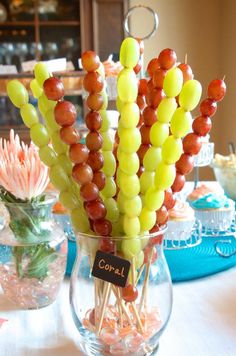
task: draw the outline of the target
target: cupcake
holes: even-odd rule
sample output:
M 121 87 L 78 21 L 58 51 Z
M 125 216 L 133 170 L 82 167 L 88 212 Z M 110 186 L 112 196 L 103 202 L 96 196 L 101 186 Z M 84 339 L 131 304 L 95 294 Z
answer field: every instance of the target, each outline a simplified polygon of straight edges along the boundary
M 166 235 L 166 239 L 169 240 L 185 241 L 189 239 L 191 237 L 192 231 L 195 221 L 195 216 L 194 211 L 187 202 L 184 202 L 180 200 L 176 200 L 175 206 L 171 209 L 169 211 L 169 220 L 167 224 L 168 229 L 167 230 Z
M 205 184 L 201 184 L 192 191 L 187 197 L 187 201 L 191 203 L 191 202 L 196 200 L 208 194 L 213 193 L 215 191 L 212 186 L 211 188 L 210 186 Z
M 227 230 L 230 226 L 235 216 L 235 205 L 234 201 L 228 198 L 224 195 L 218 195 L 214 193 L 209 193 L 195 200 L 191 201 L 191 205 L 195 212 L 196 219 L 200 220 L 202 224 L 202 227 L 208 230 L 214 231 L 215 230 L 219 231 L 223 231 Z

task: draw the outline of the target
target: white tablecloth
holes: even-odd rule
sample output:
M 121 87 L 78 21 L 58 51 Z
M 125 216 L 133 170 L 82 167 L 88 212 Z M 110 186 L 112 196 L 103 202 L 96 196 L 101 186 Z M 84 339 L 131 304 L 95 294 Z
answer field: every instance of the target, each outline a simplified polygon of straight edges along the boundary
M 169 324 L 160 341 L 158 356 L 236 356 L 236 268 L 232 269 L 200 280 L 174 285 L 174 299 L 173 310 Z M 51 305 L 41 310 L 23 311 L 17 310 L 0 293 L 0 317 L 8 319 L 8 323 L 4 323 L 0 331 L 0 356 L 82 356 L 78 348 L 78 333 L 73 323 L 70 311 L 68 293 L 69 281 L 65 279 L 58 300 Z

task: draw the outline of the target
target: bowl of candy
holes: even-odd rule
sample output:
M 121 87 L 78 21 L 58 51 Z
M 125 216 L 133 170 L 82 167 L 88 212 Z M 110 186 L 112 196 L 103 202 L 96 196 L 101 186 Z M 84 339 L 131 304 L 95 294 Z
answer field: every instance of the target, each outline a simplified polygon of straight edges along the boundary
M 218 154 L 216 154 L 211 166 L 213 169 L 216 179 L 224 190 L 225 194 L 230 198 L 236 201 L 236 154 L 232 154 L 225 156 Z

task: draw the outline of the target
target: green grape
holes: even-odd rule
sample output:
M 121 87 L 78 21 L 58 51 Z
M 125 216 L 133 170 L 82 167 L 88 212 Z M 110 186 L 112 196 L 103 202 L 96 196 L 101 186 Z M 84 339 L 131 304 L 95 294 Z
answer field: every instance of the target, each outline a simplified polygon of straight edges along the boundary
M 178 96 L 182 88 L 183 84 L 183 76 L 182 72 L 178 67 L 174 67 L 167 71 L 165 78 L 164 77 L 163 89 L 167 97 L 174 97 Z
M 68 157 L 64 154 L 60 154 L 58 157 L 58 162 L 69 176 L 70 175 L 72 174 L 72 163 Z
M 157 147 L 150 147 L 147 151 L 144 157 L 143 161 L 143 165 L 146 171 L 155 171 L 158 164 L 161 160 L 162 159 L 161 152 L 161 148 Z
M 80 186 L 75 182 L 73 178 L 69 178 L 70 182 L 70 189 L 72 192 L 76 197 L 80 197 Z
M 180 157 L 183 151 L 182 144 L 182 140 L 176 138 L 172 135 L 168 137 L 164 143 L 162 149 L 162 158 L 164 162 L 168 164 L 172 164 L 176 162 Z
M 123 102 L 135 102 L 137 97 L 138 91 L 137 79 L 133 69 L 128 69 L 124 68 L 120 73 L 117 82 L 117 91 L 118 95 Z
M 124 231 L 127 237 L 137 237 L 139 235 L 140 231 L 140 225 L 139 218 L 137 217 L 130 217 L 124 216 Z
M 119 166 L 118 167 L 116 173 L 116 181 L 117 187 L 121 188 L 120 187 L 120 180 L 122 173 L 122 172 Z
M 88 218 L 86 214 L 82 208 L 76 208 L 71 211 L 71 221 L 74 228 L 76 232 L 86 233 L 90 228 L 90 226 Z
M 126 37 L 128 38 L 124 39 L 121 45 L 120 50 L 120 61 L 123 67 L 131 68 L 135 67 L 139 60 L 140 51 L 139 46 L 139 45 L 136 39 L 130 37 Z
M 124 102 L 119 98 L 121 97 L 117 96 L 116 103 L 116 107 L 119 113 L 121 113 L 122 109 L 124 105 Z
M 123 133 L 125 129 L 121 123 L 122 122 L 119 122 L 117 131 L 118 133 L 119 139 L 121 137 L 122 133 L 122 131 Z
M 138 105 L 135 103 L 126 103 L 122 108 L 120 120 L 119 124 L 123 124 L 121 125 L 125 128 L 132 128 L 136 127 L 139 121 L 140 112 L 139 109 Z
M 130 268 L 128 276 L 127 281 L 128 284 L 132 284 L 133 282 L 133 274 L 134 276 L 134 281 L 136 281 L 137 277 L 138 274 L 136 270 L 135 269 L 133 273 Z M 136 257 L 135 255 L 134 257 Z
M 108 98 L 105 87 L 102 91 L 102 92 L 99 93 L 101 94 L 103 101 L 103 103 L 101 107 L 101 110 L 106 110 L 108 106 Z
M 165 164 L 164 162 L 160 162 L 157 167 L 154 181 L 156 189 L 159 190 L 165 190 L 171 187 L 175 179 L 176 173 L 175 165 L 174 164 L 170 165 Z
M 169 135 L 169 126 L 167 123 L 163 123 L 158 121 L 152 125 L 150 132 L 150 141 L 153 146 L 157 147 L 161 147 Z
M 137 175 L 127 175 L 123 173 L 122 172 L 120 179 L 120 188 L 123 194 L 128 198 L 132 198 L 139 194 L 140 190 L 140 184 L 139 179 Z
M 142 208 L 142 201 L 139 195 L 138 195 L 131 199 L 126 199 L 124 202 L 124 212 L 127 216 L 131 218 L 134 217 L 139 216 L 141 212 Z
M 119 191 L 117 198 L 118 210 L 119 208 L 120 213 L 122 213 L 122 215 L 125 211 L 124 205 L 126 200 L 127 200 L 127 198 L 123 193 L 122 191 Z
M 48 145 L 50 138 L 48 133 L 45 127 L 40 123 L 36 123 L 38 124 L 33 125 L 30 130 L 30 137 L 36 146 L 41 147 Z
M 116 195 L 116 184 L 113 177 L 106 177 L 106 182 L 104 187 L 101 192 L 102 196 L 105 198 L 111 198 Z
M 38 123 L 39 121 L 37 112 L 35 108 L 32 104 L 28 103 L 24 105 L 20 108 L 20 113 L 23 121 L 25 125 L 29 128 L 31 128 L 33 125 Z
M 122 151 L 126 153 L 132 153 L 137 152 L 141 144 L 141 137 L 140 132 L 137 128 L 131 129 L 125 129 L 125 127 L 122 131 L 122 135 L 120 137 L 120 144 L 119 144 Z
M 44 146 L 39 149 L 39 155 L 40 159 L 43 163 L 49 167 L 50 167 L 56 164 L 57 162 L 57 156 L 53 149 L 51 147 L 47 146 Z
M 143 265 L 144 259 L 144 253 L 145 252 L 141 251 L 135 256 L 135 268 L 138 269 Z
M 108 115 L 106 110 L 100 110 L 99 113 L 102 119 L 102 123 L 100 131 L 102 133 L 108 131 L 109 127 L 110 129 L 111 124 L 110 119 Z
M 177 107 L 177 104 L 175 98 L 163 98 L 159 105 L 157 109 L 157 117 L 158 121 L 165 123 L 169 123 Z
M 145 250 L 144 249 L 148 244 L 149 242 L 148 231 L 143 231 L 142 233 L 141 231 L 142 238 L 140 239 L 141 243 L 141 250 Z M 146 236 L 148 237 L 143 237 Z
M 52 184 L 60 191 L 67 190 L 70 185 L 70 181 L 66 173 L 62 167 L 58 164 L 57 164 L 50 168 L 50 170 L 49 177 Z
M 50 77 L 50 75 L 47 68 L 46 64 L 42 62 L 38 62 L 34 67 L 34 71 L 35 79 L 36 79 L 39 86 L 42 87 L 43 87 L 43 85 L 44 81 Z
M 192 123 L 192 117 L 190 112 L 186 111 L 181 107 L 180 107 L 178 108 L 177 108 L 171 120 L 171 122 L 170 126 L 172 134 L 177 138 L 181 138 L 184 137 L 190 132 Z
M 62 154 L 67 152 L 68 150 L 68 146 L 64 143 L 61 140 L 59 132 L 55 131 L 52 135 L 51 137 L 52 141 L 53 148 L 57 154 Z
M 179 96 L 179 103 L 182 108 L 186 111 L 192 111 L 198 104 L 200 100 L 202 92 L 202 88 L 200 82 L 194 79 L 193 80 L 189 80 L 185 82 Z
M 120 221 L 118 221 L 112 224 L 112 234 L 111 232 L 112 237 L 119 237 L 124 235 L 123 227 L 120 223 Z M 116 245 L 117 251 L 121 251 L 121 242 L 120 240 L 116 242 Z
M 43 90 L 39 85 L 36 79 L 34 79 L 30 81 L 30 88 L 32 92 L 34 98 L 38 99 L 43 93 Z
M 140 188 L 141 194 L 145 194 L 148 189 L 152 184 L 153 186 L 155 174 L 156 173 L 148 171 L 144 171 L 141 175 L 140 180 Z
M 38 98 L 38 106 L 39 110 L 43 117 L 44 117 L 47 112 L 48 111 L 54 109 L 54 106 L 55 108 L 57 102 L 56 101 L 48 100 L 44 93 Z
M 19 108 L 28 103 L 29 99 L 29 96 L 27 91 L 23 84 L 19 81 L 15 79 L 10 81 L 7 84 L 7 94 L 10 99 L 15 106 Z
M 113 149 L 113 140 L 114 142 L 111 130 L 109 130 L 105 132 L 101 132 L 102 140 L 103 138 L 102 150 L 105 151 L 112 151 Z
M 103 151 L 102 154 L 103 154 L 104 162 L 102 170 L 107 177 L 113 177 L 115 173 L 116 169 L 116 161 L 114 156 L 112 152 L 110 151 Z
M 136 174 L 139 168 L 139 158 L 137 154 L 136 153 L 128 154 L 124 152 L 121 152 L 119 155 L 119 165 L 121 170 L 128 175 L 131 175 Z
M 150 186 L 147 191 L 146 193 L 145 200 L 145 204 L 148 209 L 152 211 L 154 211 L 158 210 L 162 206 L 164 199 L 164 191 L 158 190 L 156 190 L 156 188 L 152 186 Z
M 156 212 L 150 210 L 145 207 L 144 207 L 139 217 L 140 221 L 141 230 L 144 231 L 152 229 L 156 222 Z
M 52 109 L 47 111 L 44 117 L 45 121 L 46 124 L 50 131 L 50 132 L 54 133 L 52 132 L 58 131 L 60 130 L 60 126 L 56 123 L 54 116 L 54 110 Z
M 75 195 L 70 191 L 62 191 L 59 196 L 59 199 L 61 203 L 66 209 L 71 210 L 79 207 L 80 205 L 80 203 Z
M 117 221 L 118 221 L 119 217 L 119 212 L 118 205 L 115 199 L 111 198 L 108 198 L 104 200 L 104 204 L 106 208 L 107 212 L 106 216 L 107 217 L 105 218 L 113 223 Z
M 140 239 L 136 238 L 132 239 L 124 239 L 122 242 L 122 246 L 121 248 L 125 258 L 129 260 L 130 260 L 138 254 L 141 250 L 141 244 Z

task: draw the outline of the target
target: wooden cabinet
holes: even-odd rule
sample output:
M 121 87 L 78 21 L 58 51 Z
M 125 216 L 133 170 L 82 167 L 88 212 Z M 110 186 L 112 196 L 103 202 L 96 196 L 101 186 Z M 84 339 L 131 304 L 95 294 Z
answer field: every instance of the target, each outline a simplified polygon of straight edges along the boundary
M 29 88 L 29 83 L 33 76 L 29 73 L 22 73 L 21 62 L 29 60 L 46 60 L 54 58 L 65 57 L 74 64 L 75 70 L 71 72 L 57 73 L 63 80 L 66 90 L 66 95 L 78 106 L 78 119 L 82 120 L 82 88 L 83 72 L 78 69 L 78 59 L 83 51 L 91 49 L 98 53 L 102 62 L 111 54 L 118 55 L 120 44 L 124 37 L 123 24 L 124 16 L 128 8 L 128 0 L 56 0 L 50 1 L 36 0 L 28 1 L 6 0 L 1 2 L 7 11 L 7 18 L 0 20 L 0 64 L 14 64 L 17 68 L 19 74 L 9 75 L 0 75 L 0 136 L 8 137 L 10 127 L 15 129 L 23 139 L 28 140 L 28 131 L 22 123 L 18 110 L 13 108 L 6 95 L 6 85 L 9 79 L 18 78 Z M 36 105 L 35 101 L 31 96 L 31 102 Z M 46 6 L 51 3 L 51 7 Z

